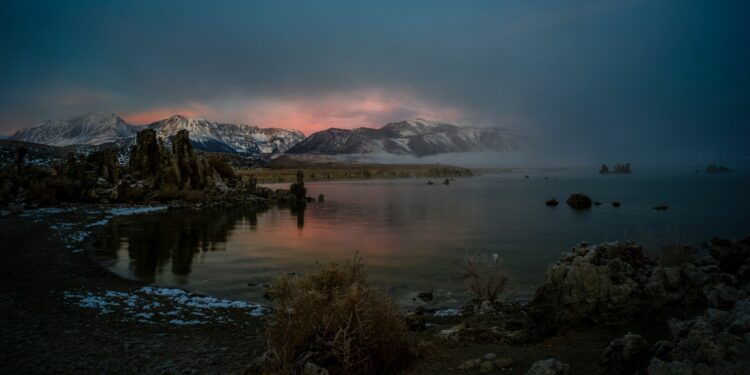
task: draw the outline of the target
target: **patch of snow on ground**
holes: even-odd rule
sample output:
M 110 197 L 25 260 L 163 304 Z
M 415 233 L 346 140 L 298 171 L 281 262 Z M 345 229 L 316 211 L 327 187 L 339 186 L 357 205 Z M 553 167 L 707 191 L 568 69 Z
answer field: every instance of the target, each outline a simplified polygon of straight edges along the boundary
M 147 213 L 163 211 L 167 209 L 167 206 L 144 206 L 142 207 L 133 207 L 115 208 L 110 211 L 111 216 L 126 216 Z
M 435 311 L 434 316 L 439 317 L 459 316 L 461 315 L 461 311 L 457 309 L 453 308 L 450 308 L 446 309 Z
M 205 324 L 208 322 L 197 320 L 191 320 L 187 321 L 179 319 L 174 319 L 169 321 L 169 323 L 177 325 L 194 325 Z
M 140 322 L 152 322 L 169 319 L 169 323 L 177 325 L 187 325 L 204 324 L 212 320 L 219 322 L 229 322 L 233 320 L 221 314 L 227 313 L 229 309 L 240 310 L 251 316 L 261 316 L 266 312 L 266 308 L 258 304 L 195 295 L 185 290 L 172 288 L 161 288 L 146 286 L 134 292 L 106 291 L 97 293 L 85 292 L 71 292 L 67 291 L 63 293 L 64 299 L 85 308 L 98 309 L 101 314 L 108 314 L 117 310 L 128 316 L 125 320 L 132 320 Z
M 87 228 L 106 225 L 109 221 L 108 217 L 104 219 L 100 220 L 86 225 Z
M 264 314 L 265 308 L 261 305 L 242 301 L 222 299 L 213 297 L 192 295 L 184 290 L 171 288 L 159 288 L 147 286 L 140 289 L 139 291 L 147 294 L 168 297 L 175 303 L 189 307 L 200 309 L 246 309 L 250 310 L 249 314 L 255 316 L 260 316 Z

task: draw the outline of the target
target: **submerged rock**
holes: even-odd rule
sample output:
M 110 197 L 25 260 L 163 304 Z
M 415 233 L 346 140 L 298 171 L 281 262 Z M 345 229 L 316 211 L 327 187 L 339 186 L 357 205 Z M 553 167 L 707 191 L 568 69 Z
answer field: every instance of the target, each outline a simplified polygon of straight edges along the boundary
M 621 203 L 618 201 L 614 201 L 613 203 L 612 201 L 612 206 L 616 208 L 621 206 Z
M 566 202 L 571 208 L 578 210 L 587 209 L 592 206 L 592 202 L 591 198 L 586 195 L 582 193 L 575 193 L 570 195 L 570 196 Z
M 667 210 L 669 207 L 666 205 L 662 204 L 660 205 L 654 206 L 653 209 L 659 211 Z

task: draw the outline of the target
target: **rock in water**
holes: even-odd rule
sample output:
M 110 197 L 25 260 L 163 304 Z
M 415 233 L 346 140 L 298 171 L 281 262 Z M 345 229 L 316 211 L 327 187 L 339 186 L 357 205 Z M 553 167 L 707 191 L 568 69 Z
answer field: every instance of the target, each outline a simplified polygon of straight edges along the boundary
M 621 203 L 617 201 L 613 201 L 615 202 L 612 202 L 612 206 L 616 208 L 621 206 Z
M 571 208 L 578 210 L 587 209 L 592 206 L 592 202 L 591 198 L 586 195 L 582 193 L 575 193 L 570 195 L 570 196 L 566 202 Z
M 290 202 L 290 204 L 297 205 L 304 207 L 306 203 L 306 189 L 304 186 L 304 175 L 302 171 L 298 169 L 296 176 L 296 182 L 290 185 L 289 193 L 293 198 L 293 202 Z
M 570 375 L 570 366 L 555 359 L 548 359 L 534 363 L 531 368 L 527 371 L 526 375 Z
M 601 174 L 607 174 L 609 173 L 609 169 L 607 165 L 606 164 L 602 164 L 601 168 L 599 172 Z
M 557 206 L 559 203 L 556 199 L 552 198 L 554 199 L 547 200 L 545 203 L 545 205 L 555 207 L 553 206 Z

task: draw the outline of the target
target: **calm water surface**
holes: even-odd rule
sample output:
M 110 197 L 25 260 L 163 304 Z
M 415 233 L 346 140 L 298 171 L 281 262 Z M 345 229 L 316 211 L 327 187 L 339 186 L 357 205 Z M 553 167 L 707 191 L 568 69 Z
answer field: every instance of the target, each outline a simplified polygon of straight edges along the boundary
M 307 183 L 308 195 L 326 194 L 326 202 L 309 204 L 305 212 L 292 212 L 287 208 L 273 208 L 260 212 L 244 209 L 220 209 L 194 212 L 178 211 L 112 221 L 110 237 L 96 253 L 101 262 L 125 277 L 235 299 L 262 300 L 263 286 L 277 275 L 289 272 L 307 272 L 320 263 L 349 260 L 357 250 L 363 258 L 372 282 L 389 289 L 405 307 L 419 291 L 435 289 L 437 305 L 453 305 L 467 299 L 462 280 L 461 263 L 467 253 L 492 252 L 503 258 L 512 277 L 511 293 L 527 297 L 542 280 L 546 266 L 579 241 L 594 242 L 628 239 L 640 240 L 652 247 L 663 241 L 701 241 L 716 235 L 735 238 L 750 234 L 750 173 L 743 172 L 708 175 L 684 171 L 601 176 L 581 171 L 493 174 L 457 179 L 448 186 L 441 184 L 427 185 L 425 179 L 378 180 Z M 563 203 L 569 194 L 582 191 L 604 204 L 582 212 L 573 211 Z M 544 201 L 554 197 L 562 202 L 557 208 L 545 207 Z M 668 211 L 654 211 L 653 205 L 668 204 Z M 618 209 L 609 205 L 616 200 L 623 204 Z

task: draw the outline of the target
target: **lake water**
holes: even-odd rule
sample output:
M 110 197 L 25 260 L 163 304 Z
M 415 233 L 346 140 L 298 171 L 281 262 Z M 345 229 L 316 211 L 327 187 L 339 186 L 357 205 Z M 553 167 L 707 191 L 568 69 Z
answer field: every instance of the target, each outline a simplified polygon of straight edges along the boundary
M 743 172 L 709 175 L 688 170 L 601 176 L 588 171 L 528 172 L 484 175 L 454 180 L 448 187 L 437 181 L 434 186 L 426 184 L 426 179 L 403 179 L 306 183 L 310 197 L 325 194 L 325 202 L 309 204 L 305 212 L 293 212 L 286 208 L 273 208 L 260 212 L 247 209 L 216 209 L 200 211 L 175 211 L 112 221 L 109 237 L 95 253 L 99 261 L 120 275 L 164 286 L 178 287 L 212 295 L 238 299 L 262 300 L 263 286 L 281 273 L 302 273 L 315 268 L 317 263 L 351 260 L 356 250 L 362 257 L 372 282 L 391 291 L 405 307 L 413 304 L 418 291 L 436 290 L 436 305 L 455 305 L 467 299 L 462 277 L 462 260 L 469 254 L 484 252 L 496 253 L 504 260 L 511 277 L 510 293 L 520 297 L 529 296 L 542 280 L 545 268 L 579 241 L 597 242 L 630 239 L 641 240 L 652 248 L 664 241 L 696 242 L 715 236 L 735 238 L 750 235 L 750 173 Z M 573 192 L 584 192 L 603 205 L 581 212 L 572 210 L 563 202 Z M 546 207 L 544 201 L 554 197 L 562 203 L 556 207 Z M 670 206 L 665 212 L 651 209 L 658 203 Z M 623 204 L 617 209 L 610 205 L 615 199 Z

